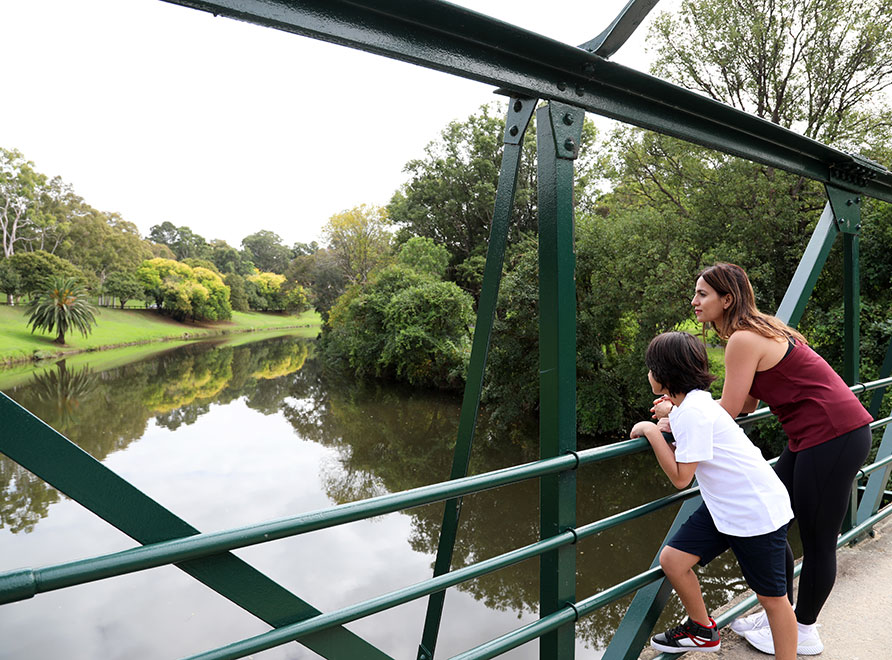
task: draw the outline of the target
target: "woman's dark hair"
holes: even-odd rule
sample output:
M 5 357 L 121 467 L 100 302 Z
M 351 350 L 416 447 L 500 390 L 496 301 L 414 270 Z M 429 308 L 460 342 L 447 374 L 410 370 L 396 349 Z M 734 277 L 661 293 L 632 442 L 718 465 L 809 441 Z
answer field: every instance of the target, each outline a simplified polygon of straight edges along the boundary
M 706 389 L 716 378 L 709 370 L 708 358 L 704 344 L 692 335 L 684 332 L 667 332 L 653 337 L 646 351 L 645 363 L 656 381 L 663 385 L 670 395 L 686 394 L 695 389 Z
M 741 267 L 731 263 L 719 262 L 706 268 L 698 274 L 697 279 L 701 278 L 721 296 L 730 294 L 731 302 L 724 312 L 722 324 L 714 324 L 717 333 L 721 339 L 726 340 L 737 330 L 750 330 L 768 338 L 788 339 L 792 337 L 798 342 L 807 343 L 804 337 L 797 331 L 775 317 L 761 312 L 757 309 L 753 289 L 747 274 Z

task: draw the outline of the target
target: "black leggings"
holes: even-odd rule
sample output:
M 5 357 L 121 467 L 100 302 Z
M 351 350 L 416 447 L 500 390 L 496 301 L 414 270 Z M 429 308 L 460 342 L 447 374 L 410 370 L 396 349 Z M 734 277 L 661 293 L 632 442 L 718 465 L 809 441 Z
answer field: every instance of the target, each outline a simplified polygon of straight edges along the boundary
M 836 545 L 842 522 L 845 515 L 855 476 L 867 457 L 872 441 L 870 428 L 865 426 L 816 446 L 795 453 L 785 448 L 774 468 L 789 492 L 795 517 L 798 523 L 803 549 L 803 558 L 796 612 L 798 623 L 813 624 L 831 591 L 836 577 Z M 787 581 L 788 595 L 793 603 L 793 552 L 787 543 Z

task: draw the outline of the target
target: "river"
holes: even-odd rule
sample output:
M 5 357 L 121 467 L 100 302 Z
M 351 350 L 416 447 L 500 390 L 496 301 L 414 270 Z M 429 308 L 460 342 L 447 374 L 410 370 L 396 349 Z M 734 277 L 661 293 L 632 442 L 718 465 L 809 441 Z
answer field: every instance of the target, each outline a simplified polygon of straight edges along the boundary
M 201 531 L 213 531 L 283 517 L 447 479 L 450 469 L 461 401 L 456 396 L 401 387 L 366 385 L 323 377 L 309 340 L 283 336 L 240 344 L 208 341 L 163 350 L 133 362 L 86 356 L 46 367 L 3 384 L 3 391 L 134 485 Z M 269 630 L 264 624 L 176 568 L 167 566 L 53 592 L 0 608 L 0 658 L 70 660 L 180 658 Z M 430 577 L 443 510 L 441 503 L 244 549 L 234 553 L 322 611 L 343 607 Z M 0 454 L 0 571 L 58 563 L 135 547 L 132 540 Z M 436 657 L 445 658 L 537 618 L 538 563 L 535 559 L 448 591 Z M 465 497 L 454 565 L 465 565 L 537 540 L 538 485 L 530 482 Z M 675 512 L 675 507 L 578 543 L 578 596 L 579 600 L 648 568 Z M 639 454 L 579 470 L 578 524 L 582 525 L 673 491 L 650 454 Z M 426 598 L 346 626 L 396 659 L 414 659 L 423 626 Z M 470 462 L 472 474 L 537 459 L 536 427 L 492 433 L 483 419 Z M 577 658 L 599 659 L 629 602 L 626 598 L 578 622 Z M 701 574 L 709 606 L 715 607 L 745 589 L 732 557 L 726 553 Z M 270 659 L 320 657 L 293 642 L 257 656 Z M 531 642 L 504 657 L 529 660 L 538 657 L 537 645 Z M 663 621 L 681 616 L 675 598 Z

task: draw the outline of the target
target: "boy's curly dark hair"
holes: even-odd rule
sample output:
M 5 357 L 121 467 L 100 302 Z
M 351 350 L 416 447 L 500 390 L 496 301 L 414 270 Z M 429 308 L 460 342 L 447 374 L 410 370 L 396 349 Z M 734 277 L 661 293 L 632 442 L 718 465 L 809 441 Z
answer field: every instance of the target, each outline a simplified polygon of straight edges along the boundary
M 695 389 L 706 389 L 716 378 L 709 370 L 708 358 L 704 344 L 692 335 L 684 332 L 667 332 L 653 337 L 646 351 L 645 362 L 656 381 L 663 385 L 670 395 L 686 394 Z

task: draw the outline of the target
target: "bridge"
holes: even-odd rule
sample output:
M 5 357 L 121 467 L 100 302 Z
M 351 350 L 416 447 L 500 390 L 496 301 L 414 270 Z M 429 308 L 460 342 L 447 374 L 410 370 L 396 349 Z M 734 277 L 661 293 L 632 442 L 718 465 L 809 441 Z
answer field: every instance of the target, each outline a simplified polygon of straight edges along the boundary
M 657 0 L 632 0 L 601 34 L 580 46 L 567 45 L 440 0 L 218 0 L 170 0 L 181 5 L 394 58 L 490 84 L 510 98 L 505 124 L 503 159 L 450 480 L 406 491 L 223 531 L 203 533 L 132 486 L 7 397 L 0 398 L 0 451 L 137 541 L 139 546 L 121 552 L 52 566 L 16 568 L 0 575 L 0 603 L 16 602 L 50 591 L 171 563 L 270 625 L 269 632 L 194 656 L 198 658 L 237 658 L 296 641 L 328 659 L 382 659 L 390 657 L 344 627 L 347 623 L 418 598 L 428 598 L 428 614 L 419 637 L 418 660 L 433 660 L 447 588 L 531 558 L 540 561 L 540 619 L 453 657 L 462 660 L 496 657 L 538 639 L 541 659 L 566 660 L 574 657 L 574 622 L 629 593 L 636 595 L 603 658 L 610 660 L 637 658 L 671 592 L 656 560 L 633 577 L 595 594 L 576 594 L 576 541 L 666 507 L 682 505 L 668 536 L 700 501 L 696 487 L 595 521 L 576 521 L 576 473 L 592 464 L 648 449 L 641 438 L 581 451 L 576 445 L 576 334 L 573 181 L 584 112 L 596 113 L 819 181 L 828 193 L 825 207 L 776 315 L 796 326 L 832 246 L 840 236 L 844 251 L 845 379 L 856 393 L 871 392 L 872 427 L 882 437 L 876 459 L 859 474 L 840 545 L 862 540 L 892 512 L 886 489 L 892 467 L 892 417 L 880 409 L 883 393 L 892 381 L 892 344 L 876 381 L 859 382 L 859 239 L 862 197 L 892 201 L 892 174 L 882 165 L 821 143 L 659 79 L 609 61 L 655 4 Z M 521 142 L 534 112 L 536 116 L 539 179 L 540 365 L 540 460 L 488 473 L 467 475 L 514 197 Z M 322 612 L 232 554 L 233 550 L 438 501 L 446 502 L 433 578 L 336 611 Z M 452 555 L 464 495 L 528 479 L 540 481 L 540 541 L 452 571 Z M 881 540 L 865 540 L 854 552 L 882 558 L 888 546 Z M 754 596 L 730 606 L 718 620 L 722 625 L 755 604 Z M 746 424 L 757 423 L 771 414 L 764 409 L 746 417 Z

